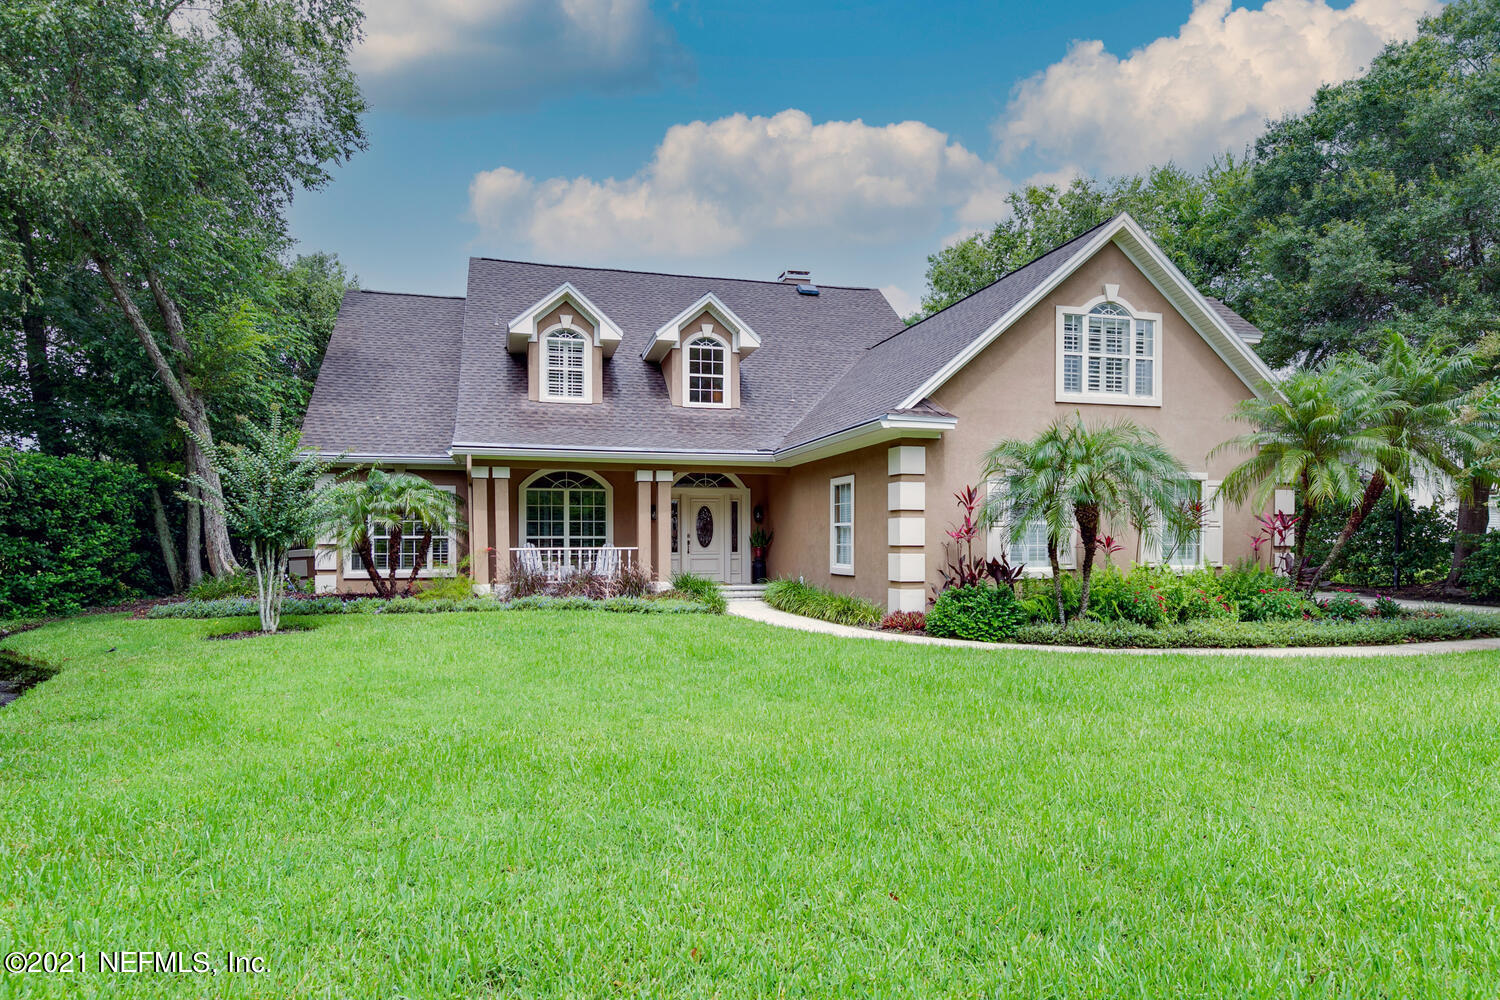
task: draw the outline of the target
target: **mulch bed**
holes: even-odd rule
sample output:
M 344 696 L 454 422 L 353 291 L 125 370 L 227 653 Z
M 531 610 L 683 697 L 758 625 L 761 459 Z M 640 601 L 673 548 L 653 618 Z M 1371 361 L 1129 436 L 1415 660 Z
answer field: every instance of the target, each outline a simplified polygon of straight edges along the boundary
M 1484 599 L 1471 596 L 1466 592 L 1456 595 L 1446 592 L 1442 582 L 1428 584 L 1385 587 L 1357 586 L 1339 583 L 1324 585 L 1325 589 L 1344 590 L 1370 597 L 1384 596 L 1389 598 L 1473 605 L 1492 606 L 1496 603 L 1493 599 Z
M 291 623 L 283 622 L 275 633 L 266 632 L 261 630 L 244 630 L 226 633 L 211 634 L 203 637 L 208 640 L 230 640 L 266 636 L 276 636 L 314 630 L 317 626 L 304 623 Z

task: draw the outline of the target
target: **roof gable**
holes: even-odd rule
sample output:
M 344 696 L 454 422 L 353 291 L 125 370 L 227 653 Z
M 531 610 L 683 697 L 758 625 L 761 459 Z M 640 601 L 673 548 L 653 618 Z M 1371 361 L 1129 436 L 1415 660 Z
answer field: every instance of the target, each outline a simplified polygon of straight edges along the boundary
M 699 316 L 706 311 L 728 330 L 732 337 L 731 350 L 746 356 L 762 345 L 760 339 L 750 326 L 710 291 L 705 294 L 658 329 L 652 339 L 643 350 L 642 355 L 646 360 L 658 362 L 672 349 L 680 346 L 684 325 Z
M 623 338 L 620 328 L 568 280 L 535 302 L 507 324 L 508 333 L 507 346 L 513 352 L 525 351 L 527 343 L 536 341 L 538 336 L 537 322 L 560 305 L 571 302 L 594 327 L 594 345 L 602 348 L 606 357 L 612 355 Z

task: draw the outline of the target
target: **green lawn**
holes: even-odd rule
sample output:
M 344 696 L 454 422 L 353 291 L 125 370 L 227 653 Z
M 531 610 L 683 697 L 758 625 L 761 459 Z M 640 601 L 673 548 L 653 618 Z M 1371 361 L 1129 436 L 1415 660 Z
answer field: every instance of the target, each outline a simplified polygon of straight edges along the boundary
M 59 664 L 61 673 L 0 712 L 0 942 L 9 950 L 170 950 L 263 956 L 262 975 L 0 974 L 1 996 L 550 997 L 1495 996 L 1500 986 L 1500 655 L 1480 654 L 1379 659 L 1255 659 L 985 652 L 828 638 L 718 617 L 516 612 L 326 618 L 311 632 L 222 643 L 201 639 L 242 622 L 78 619 L 9 638 L 4 647 Z

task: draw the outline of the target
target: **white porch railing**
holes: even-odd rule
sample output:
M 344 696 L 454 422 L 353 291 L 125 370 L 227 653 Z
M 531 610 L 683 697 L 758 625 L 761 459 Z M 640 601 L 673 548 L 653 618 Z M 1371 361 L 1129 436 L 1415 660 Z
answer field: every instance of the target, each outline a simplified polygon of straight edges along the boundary
M 544 574 L 549 581 L 556 581 L 582 572 L 593 572 L 608 578 L 618 576 L 622 571 L 635 565 L 638 548 L 613 546 L 591 547 L 547 547 L 528 546 L 510 548 L 512 567 L 521 571 Z

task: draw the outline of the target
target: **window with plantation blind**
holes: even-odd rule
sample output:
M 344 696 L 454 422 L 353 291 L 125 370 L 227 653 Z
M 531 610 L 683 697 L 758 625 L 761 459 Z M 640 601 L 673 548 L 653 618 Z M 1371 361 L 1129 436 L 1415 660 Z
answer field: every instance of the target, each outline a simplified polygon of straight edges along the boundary
M 547 333 L 544 340 L 542 399 L 547 400 L 587 401 L 587 354 L 590 344 L 581 332 L 568 328 L 561 328 Z
M 1161 315 L 1137 311 L 1121 300 L 1102 298 L 1081 307 L 1058 307 L 1057 352 L 1057 401 L 1145 405 L 1159 405 L 1161 397 Z

